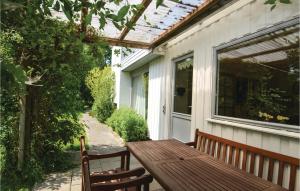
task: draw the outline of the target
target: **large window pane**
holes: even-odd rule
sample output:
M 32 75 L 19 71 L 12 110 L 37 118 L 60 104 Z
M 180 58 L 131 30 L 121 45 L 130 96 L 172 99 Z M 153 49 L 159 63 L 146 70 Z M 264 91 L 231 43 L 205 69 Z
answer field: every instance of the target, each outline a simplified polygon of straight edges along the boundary
M 174 112 L 176 112 L 186 114 L 191 114 L 192 104 L 192 89 L 193 63 L 193 59 L 194 58 L 190 57 L 183 60 L 179 61 L 175 63 L 175 78 L 174 99 Z
M 218 66 L 218 76 L 217 105 L 216 114 L 224 116 L 262 121 L 267 122 L 279 123 L 299 126 L 299 24 L 288 28 L 264 35 L 258 37 L 223 49 L 217 52 Z

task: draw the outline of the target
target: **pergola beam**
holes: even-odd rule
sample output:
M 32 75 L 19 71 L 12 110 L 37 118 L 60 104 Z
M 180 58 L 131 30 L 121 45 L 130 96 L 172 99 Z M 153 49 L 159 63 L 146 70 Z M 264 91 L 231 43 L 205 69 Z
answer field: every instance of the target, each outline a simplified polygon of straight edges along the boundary
M 143 0 L 141 4 L 144 6 L 136 13 L 136 14 L 132 16 L 131 20 L 129 22 L 134 25 L 138 20 L 147 8 L 151 2 L 153 0 Z M 126 25 L 122 32 L 119 38 L 120 41 L 124 40 L 126 36 L 130 30 L 131 29 L 127 26 Z
M 104 37 L 105 38 L 101 38 L 110 45 L 113 46 L 122 46 L 131 48 L 148 49 L 151 47 L 151 44 L 149 43 L 134 41 L 126 40 L 120 40 L 120 39 Z

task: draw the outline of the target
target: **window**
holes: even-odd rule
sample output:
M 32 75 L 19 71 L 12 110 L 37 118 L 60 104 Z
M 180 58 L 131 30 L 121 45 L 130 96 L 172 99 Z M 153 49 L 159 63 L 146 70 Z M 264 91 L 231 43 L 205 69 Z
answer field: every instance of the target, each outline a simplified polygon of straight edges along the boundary
M 299 126 L 299 23 L 287 25 L 283 28 L 278 27 L 270 32 L 270 29 L 266 29 L 266 32 L 260 32 L 260 35 L 254 35 L 246 40 L 240 39 L 238 43 L 230 43 L 230 45 L 222 45 L 222 48 L 217 48 L 217 59 L 218 65 L 217 78 L 216 115 L 221 116 L 266 122 L 277 124 L 284 124 L 288 125 Z
M 186 114 L 191 114 L 192 104 L 192 88 L 193 68 L 193 57 L 187 57 L 189 58 L 182 59 L 179 61 L 175 62 L 175 73 L 174 104 L 174 112 Z

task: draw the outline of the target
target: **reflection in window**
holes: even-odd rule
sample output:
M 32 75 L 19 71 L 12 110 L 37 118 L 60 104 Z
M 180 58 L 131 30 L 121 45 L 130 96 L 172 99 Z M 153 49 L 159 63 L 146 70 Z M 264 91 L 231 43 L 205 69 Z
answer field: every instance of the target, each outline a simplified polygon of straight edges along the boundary
M 191 114 L 192 104 L 192 86 L 193 66 L 193 59 L 194 58 L 190 57 L 183 60 L 179 61 L 175 63 L 175 78 L 174 99 L 174 112 L 176 112 L 186 114 Z
M 299 25 L 287 28 L 271 33 L 222 49 L 217 52 L 217 56 L 219 68 L 218 70 L 217 111 L 217 115 L 276 123 L 280 123 L 299 126 Z

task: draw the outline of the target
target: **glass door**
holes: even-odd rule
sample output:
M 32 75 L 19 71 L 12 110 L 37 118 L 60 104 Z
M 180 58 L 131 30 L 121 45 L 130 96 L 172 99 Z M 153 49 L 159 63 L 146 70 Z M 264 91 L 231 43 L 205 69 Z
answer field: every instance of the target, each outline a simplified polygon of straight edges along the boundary
M 191 122 L 192 100 L 192 92 L 193 70 L 193 57 L 190 53 L 190 55 L 185 56 L 174 61 L 174 71 L 173 98 L 173 103 L 172 120 L 171 118 L 172 124 L 172 137 L 182 141 L 190 141 L 191 129 Z

